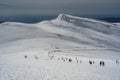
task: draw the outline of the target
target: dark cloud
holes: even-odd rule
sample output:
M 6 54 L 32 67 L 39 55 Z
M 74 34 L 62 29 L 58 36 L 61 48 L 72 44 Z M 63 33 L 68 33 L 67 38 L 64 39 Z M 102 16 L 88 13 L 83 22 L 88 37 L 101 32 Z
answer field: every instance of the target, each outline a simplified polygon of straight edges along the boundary
M 82 14 L 90 15 L 88 14 L 93 15 L 119 15 L 120 13 L 119 6 L 120 8 L 120 0 L 1 0 L 0 8 L 0 12 L 1 16 L 3 14 L 9 15 L 10 14 L 57 14 L 64 13 L 75 14 L 79 14 L 84 15 Z
M 14 8 L 16 7 L 11 5 L 5 4 L 0 4 L 0 9 L 7 9 Z

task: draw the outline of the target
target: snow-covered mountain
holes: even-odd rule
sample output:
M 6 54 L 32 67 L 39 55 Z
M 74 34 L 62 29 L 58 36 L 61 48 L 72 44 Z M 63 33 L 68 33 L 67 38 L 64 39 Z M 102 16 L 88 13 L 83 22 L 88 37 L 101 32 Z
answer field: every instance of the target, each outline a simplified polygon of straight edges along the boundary
M 39 23 L 34 24 L 30 24 L 15 22 L 7 22 L 0 24 L 0 80 L 33 80 L 68 80 L 97 80 L 99 79 L 104 80 L 106 79 L 111 80 L 109 79 L 114 80 L 114 79 L 119 80 L 120 78 L 120 71 L 119 73 L 120 68 L 119 63 L 118 65 L 120 58 L 120 28 L 119 23 L 110 23 L 103 21 L 93 19 L 85 18 L 78 17 L 65 14 L 60 14 L 56 19 L 43 21 Z M 100 68 L 100 61 L 102 61 L 106 62 L 104 67 Z M 90 61 L 94 61 L 95 62 L 91 67 Z M 69 61 L 69 59 L 72 59 L 72 62 Z

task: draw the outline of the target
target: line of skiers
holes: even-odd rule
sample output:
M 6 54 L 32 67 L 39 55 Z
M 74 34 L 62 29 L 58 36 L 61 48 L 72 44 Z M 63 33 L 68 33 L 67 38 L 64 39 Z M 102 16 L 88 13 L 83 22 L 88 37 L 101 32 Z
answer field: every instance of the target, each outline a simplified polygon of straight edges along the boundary
M 61 57 L 63 58 L 58 58 L 58 60 L 63 60 L 63 62 L 68 61 L 68 62 L 72 62 L 72 59 L 71 58 L 67 58 Z M 104 61 L 100 61 L 99 64 L 101 66 L 105 66 L 105 62 Z M 82 63 L 82 61 L 80 61 L 76 56 L 76 63 Z M 96 63 L 93 61 L 89 61 L 90 66 L 91 65 Z M 51 60 L 55 57 L 52 55 L 53 56 L 48 56 Z M 119 64 L 119 62 L 120 61 L 116 60 L 116 64 Z M 28 58 L 26 54 L 24 57 L 24 58 Z M 37 59 L 39 58 L 35 56 L 34 58 Z

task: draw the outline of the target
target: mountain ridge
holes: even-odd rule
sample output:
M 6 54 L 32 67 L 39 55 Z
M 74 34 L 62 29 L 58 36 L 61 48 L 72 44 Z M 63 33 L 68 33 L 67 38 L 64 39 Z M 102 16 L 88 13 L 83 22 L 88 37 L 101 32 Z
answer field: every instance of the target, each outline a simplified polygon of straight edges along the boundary
M 2 28 L 4 27 L 0 27 L 1 29 L 1 36 L 5 36 L 0 39 L 1 44 L 3 42 L 5 43 L 7 41 L 15 41 L 20 39 L 20 40 L 24 39 L 41 38 L 46 38 L 47 35 L 49 39 L 50 38 L 51 38 L 56 41 L 55 39 L 58 39 L 72 42 L 78 45 L 89 45 L 102 48 L 104 47 L 113 48 L 118 48 L 119 50 L 120 46 L 119 47 L 120 43 L 119 41 L 120 37 L 120 27 L 116 26 L 115 24 L 102 22 L 103 21 L 97 21 L 93 19 L 92 19 L 77 17 L 65 14 L 60 14 L 56 19 L 43 21 L 35 24 L 30 24 L 15 22 L 7 22 L 0 24 L 1 25 L 6 27 Z M 8 32 L 8 36 L 9 34 L 13 37 L 8 37 L 5 32 Z M 54 43 L 52 42 L 48 44 L 52 45 Z M 62 41 L 60 42 L 62 45 Z M 45 42 L 45 44 L 47 43 L 49 42 Z M 8 27 L 9 29 L 9 30 L 7 29 Z M 2 32 L 5 31 L 4 33 Z M 55 42 L 54 45 L 55 47 Z M 57 45 L 58 46 L 61 44 Z M 69 45 L 70 47 L 70 44 Z

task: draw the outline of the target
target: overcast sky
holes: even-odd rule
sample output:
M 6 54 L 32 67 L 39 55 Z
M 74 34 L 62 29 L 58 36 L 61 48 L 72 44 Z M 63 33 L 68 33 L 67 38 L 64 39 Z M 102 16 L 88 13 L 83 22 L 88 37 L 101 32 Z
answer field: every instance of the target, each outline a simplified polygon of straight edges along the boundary
M 115 15 L 120 15 L 120 0 L 0 0 L 0 15 L 13 15 L 20 14 L 25 15 L 23 14 L 28 15 L 29 15 L 33 14 L 31 15 L 47 14 L 57 14 L 55 15 L 62 13 L 72 14 L 85 15 L 113 15 L 117 16 Z

